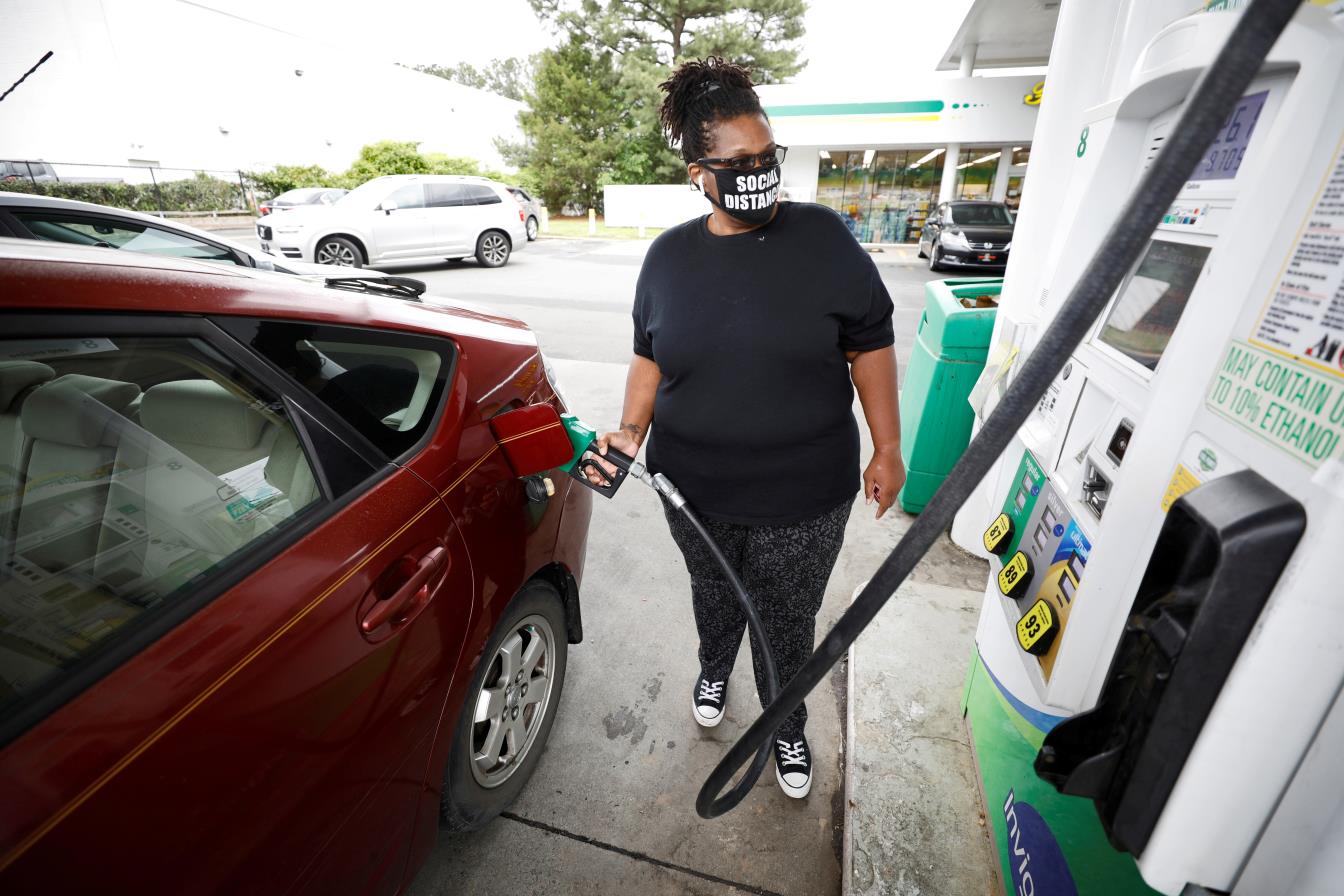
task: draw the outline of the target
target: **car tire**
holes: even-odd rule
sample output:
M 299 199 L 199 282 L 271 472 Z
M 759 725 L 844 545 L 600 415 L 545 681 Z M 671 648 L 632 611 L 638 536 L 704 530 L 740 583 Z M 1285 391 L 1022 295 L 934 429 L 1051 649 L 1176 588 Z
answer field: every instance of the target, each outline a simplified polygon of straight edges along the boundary
M 365 260 L 362 252 L 358 245 L 345 237 L 331 236 L 319 241 L 314 249 L 314 262 L 321 264 L 329 264 L 359 268 L 364 266 Z
M 941 272 L 944 268 L 940 260 L 940 253 L 936 242 L 931 244 L 928 256 L 928 267 L 931 272 Z
M 528 216 L 526 223 L 526 233 L 528 241 L 536 241 L 539 231 L 539 225 L 536 217 Z
M 478 238 L 476 246 L 475 256 L 479 264 L 484 267 L 493 268 L 501 267 L 506 264 L 511 253 L 511 245 L 508 237 L 499 230 L 489 230 L 481 234 Z
M 442 826 L 452 832 L 478 830 L 502 812 L 516 799 L 538 764 L 553 726 L 562 694 L 567 657 L 565 613 L 559 593 L 548 582 L 534 581 L 527 584 L 509 604 L 486 645 L 454 730 L 440 803 Z M 526 702 L 529 691 L 535 696 L 537 688 L 545 688 L 533 703 Z M 535 650 L 540 652 L 529 661 L 523 660 Z
M 917 252 L 918 258 L 923 259 L 927 259 L 928 256 L 923 247 L 923 241 L 921 240 L 917 242 Z

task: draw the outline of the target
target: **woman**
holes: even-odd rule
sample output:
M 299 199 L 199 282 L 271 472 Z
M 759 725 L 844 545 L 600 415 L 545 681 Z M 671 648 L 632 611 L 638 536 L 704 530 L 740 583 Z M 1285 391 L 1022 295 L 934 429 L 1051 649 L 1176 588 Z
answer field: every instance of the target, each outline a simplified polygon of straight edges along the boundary
M 652 243 L 641 270 L 633 313 L 635 337 L 620 429 L 598 439 L 601 453 L 609 445 L 633 456 L 647 437 L 647 466 L 671 479 L 703 519 L 757 603 L 783 683 L 793 677 L 813 648 L 815 623 L 859 482 L 859 435 L 851 407 L 856 386 L 876 450 L 862 477 L 864 493 L 879 519 L 893 502 L 905 478 L 900 452 L 891 300 L 873 263 L 835 212 L 819 205 L 778 201 L 782 156 L 746 69 L 712 58 L 682 64 L 662 86 L 661 124 L 685 161 L 692 186 L 703 191 L 714 208 L 708 216 L 669 229 Z M 701 670 L 692 695 L 693 719 L 705 727 L 719 724 L 727 701 L 726 688 L 743 635 L 746 620 L 713 558 L 681 515 L 664 506 L 669 524 L 690 573 Z M 777 779 L 786 794 L 800 799 L 810 791 L 812 760 L 804 730 L 807 710 L 801 705 L 778 730 L 774 745 Z M 766 699 L 761 667 L 753 644 L 758 695 Z

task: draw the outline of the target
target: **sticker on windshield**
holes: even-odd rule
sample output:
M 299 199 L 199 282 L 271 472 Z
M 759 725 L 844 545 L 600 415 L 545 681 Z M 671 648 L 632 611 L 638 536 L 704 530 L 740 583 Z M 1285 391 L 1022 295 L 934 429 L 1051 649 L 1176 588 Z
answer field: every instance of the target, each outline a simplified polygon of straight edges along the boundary
M 31 360 L 93 354 L 117 351 L 117 346 L 108 338 L 80 338 L 74 339 L 19 340 L 7 341 L 0 348 L 0 360 L 22 359 Z

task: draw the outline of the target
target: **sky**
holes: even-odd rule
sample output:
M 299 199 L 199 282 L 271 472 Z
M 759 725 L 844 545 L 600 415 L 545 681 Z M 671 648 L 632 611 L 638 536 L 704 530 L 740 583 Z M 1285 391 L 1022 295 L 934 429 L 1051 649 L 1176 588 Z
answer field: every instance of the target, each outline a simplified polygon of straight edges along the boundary
M 185 0 L 326 43 L 409 64 L 469 62 L 480 67 L 492 59 L 528 55 L 556 44 L 558 37 L 536 19 L 527 0 L 437 0 L 196 0 Z M 856 83 L 868 88 L 893 79 L 923 78 L 931 74 L 971 4 L 971 0 L 937 0 L 933 3 L 910 0 L 810 0 L 801 52 L 808 65 L 792 82 L 851 91 Z

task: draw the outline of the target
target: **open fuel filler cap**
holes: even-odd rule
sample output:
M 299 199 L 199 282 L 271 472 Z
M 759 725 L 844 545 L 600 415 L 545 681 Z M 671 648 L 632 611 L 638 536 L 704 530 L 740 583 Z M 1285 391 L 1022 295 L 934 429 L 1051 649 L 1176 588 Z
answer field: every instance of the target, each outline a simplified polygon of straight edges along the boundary
M 1045 599 L 1038 599 L 1016 624 L 1016 634 L 1019 645 L 1023 650 L 1035 656 L 1042 656 L 1048 652 L 1060 630 L 1059 620 L 1050 604 Z
M 1014 532 L 1014 525 L 1011 518 L 1005 513 L 1001 513 L 988 527 L 983 536 L 983 543 L 986 550 L 995 555 L 1002 556 L 1006 551 L 1012 539 Z
M 1007 561 L 997 575 L 997 580 L 1000 591 L 1007 597 L 1014 599 L 1022 597 L 1033 576 L 1033 570 L 1030 558 L 1023 551 L 1018 551 Z

